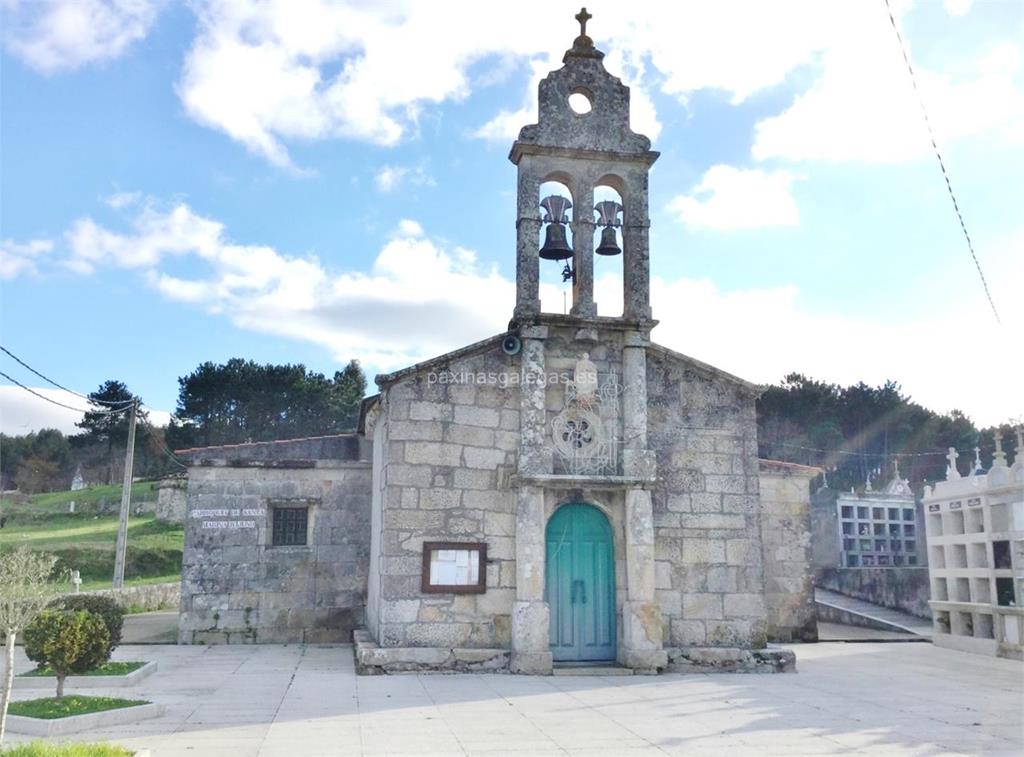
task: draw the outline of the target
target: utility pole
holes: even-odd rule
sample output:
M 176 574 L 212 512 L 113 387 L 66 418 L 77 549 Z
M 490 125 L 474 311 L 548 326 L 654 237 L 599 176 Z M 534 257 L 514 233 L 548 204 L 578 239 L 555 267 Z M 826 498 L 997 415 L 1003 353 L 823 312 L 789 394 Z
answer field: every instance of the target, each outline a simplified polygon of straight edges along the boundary
M 116 547 L 113 583 L 113 588 L 117 589 L 123 587 L 124 579 L 128 522 L 130 511 L 131 488 L 133 477 L 133 469 L 136 423 L 136 418 L 138 410 L 138 399 L 135 398 L 131 406 L 124 472 L 124 476 Z

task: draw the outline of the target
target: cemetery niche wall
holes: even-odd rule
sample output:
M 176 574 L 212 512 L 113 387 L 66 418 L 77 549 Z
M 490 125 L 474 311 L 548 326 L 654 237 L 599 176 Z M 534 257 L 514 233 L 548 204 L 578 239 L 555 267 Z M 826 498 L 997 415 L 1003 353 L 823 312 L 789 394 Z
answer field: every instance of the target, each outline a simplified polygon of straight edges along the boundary
M 364 401 L 356 436 L 190 451 L 181 641 L 343 641 L 355 636 L 357 669 L 366 674 L 421 670 L 492 670 L 549 675 L 557 665 L 615 664 L 646 674 L 665 669 L 779 671 L 794 669 L 792 652 L 767 648 L 767 641 L 814 638 L 810 569 L 809 481 L 817 470 L 758 460 L 754 401 L 761 387 L 651 341 L 648 174 L 659 153 L 629 127 L 629 89 L 607 71 L 585 28 L 589 15 L 580 13 L 581 32 L 557 69 L 539 83 L 539 123 L 524 126 L 509 155 L 518 172 L 515 304 L 509 331 L 376 379 L 380 393 Z M 593 294 L 595 254 L 622 261 L 622 315 L 599 316 Z M 554 261 L 572 287 L 569 313 L 542 312 L 538 290 L 541 261 Z M 555 181 L 563 193 L 541 195 Z

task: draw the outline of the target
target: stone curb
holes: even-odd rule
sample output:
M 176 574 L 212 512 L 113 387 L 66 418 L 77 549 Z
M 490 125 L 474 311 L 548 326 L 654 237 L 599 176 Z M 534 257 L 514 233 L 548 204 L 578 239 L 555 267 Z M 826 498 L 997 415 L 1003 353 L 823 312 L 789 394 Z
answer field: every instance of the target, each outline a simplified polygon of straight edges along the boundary
M 356 668 L 358 675 L 372 675 L 396 673 L 427 672 L 451 673 L 456 672 L 508 672 L 510 650 L 489 648 L 413 647 L 379 647 L 365 630 L 358 630 L 353 633 Z
M 163 716 L 165 709 L 163 704 L 147 704 L 49 720 L 23 716 L 9 715 L 7 724 L 10 732 L 26 735 L 48 737 L 71 734 L 103 727 L 127 724 Z
M 101 689 L 129 687 L 138 684 L 141 680 L 150 676 L 157 670 L 157 662 L 151 661 L 146 663 L 141 667 L 125 675 L 91 676 L 68 676 L 65 680 L 65 688 L 80 689 Z M 44 690 L 55 689 L 56 679 L 52 676 L 16 676 L 14 680 L 14 690 Z
M 668 649 L 669 664 L 667 671 L 673 673 L 796 673 L 796 657 L 794 652 L 788 649 L 771 648 L 754 650 L 730 647 L 680 647 Z

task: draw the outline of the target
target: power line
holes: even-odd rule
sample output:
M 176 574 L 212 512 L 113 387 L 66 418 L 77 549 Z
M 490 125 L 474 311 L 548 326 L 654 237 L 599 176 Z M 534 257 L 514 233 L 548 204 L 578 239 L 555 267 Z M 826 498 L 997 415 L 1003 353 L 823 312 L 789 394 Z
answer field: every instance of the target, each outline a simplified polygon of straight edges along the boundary
M 91 403 L 96 404 L 101 404 L 113 407 L 126 407 L 131 404 L 134 400 L 129 400 L 118 402 L 112 402 L 104 400 L 97 400 L 68 388 L 49 378 L 32 367 L 11 352 L 0 344 L 0 349 L 21 365 L 39 377 L 56 387 L 87 400 Z
M 172 462 L 184 469 L 188 468 L 181 459 L 177 457 L 171 449 L 167 445 L 158 433 L 158 429 L 149 421 L 147 417 L 140 414 L 139 418 L 146 427 L 150 430 L 152 438 L 156 440 L 163 452 L 170 458 Z
M 106 411 L 89 411 L 80 409 L 54 400 L 28 387 L 9 376 L 6 373 L 0 372 L 0 376 L 37 397 L 51 403 L 70 410 L 81 413 L 91 413 L 95 415 L 112 415 L 124 412 L 129 407 Z
M 891 7 L 890 0 L 885 0 L 886 6 L 891 24 L 894 31 L 910 76 L 911 82 L 917 98 L 931 142 L 936 157 L 957 217 L 982 284 L 985 293 L 997 323 L 1001 325 L 1001 321 L 979 261 L 976 254 L 957 200 L 934 133 L 923 98 L 917 84 L 916 77 L 902 36 L 900 32 Z

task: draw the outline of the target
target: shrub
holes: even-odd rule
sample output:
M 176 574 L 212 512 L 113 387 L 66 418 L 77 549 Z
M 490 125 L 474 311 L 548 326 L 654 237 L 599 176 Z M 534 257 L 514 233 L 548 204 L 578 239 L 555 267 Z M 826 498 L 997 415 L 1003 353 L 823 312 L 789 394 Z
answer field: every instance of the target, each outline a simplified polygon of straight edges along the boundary
M 101 618 L 107 629 L 109 636 L 108 658 L 115 648 L 121 642 L 124 611 L 118 602 L 109 596 L 85 594 L 77 594 L 64 596 L 52 602 L 50 606 L 55 609 L 70 611 L 84 610 Z
M 106 662 L 109 658 L 110 637 L 103 619 L 85 610 L 75 611 L 44 610 L 26 629 L 24 635 L 26 656 L 40 667 L 49 667 L 57 676 L 56 699 L 62 699 L 65 678 L 68 674 L 85 672 Z

